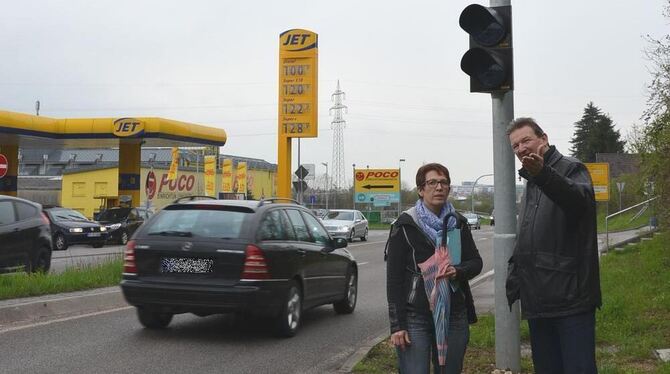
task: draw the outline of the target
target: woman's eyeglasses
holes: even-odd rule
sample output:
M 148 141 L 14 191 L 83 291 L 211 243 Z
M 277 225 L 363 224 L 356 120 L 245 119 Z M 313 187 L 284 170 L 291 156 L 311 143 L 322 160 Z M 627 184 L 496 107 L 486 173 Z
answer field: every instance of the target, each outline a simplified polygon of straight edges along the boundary
M 448 188 L 450 186 L 450 182 L 445 179 L 441 180 L 431 179 L 424 182 L 424 186 L 427 186 L 431 188 L 436 188 L 438 184 L 444 189 Z

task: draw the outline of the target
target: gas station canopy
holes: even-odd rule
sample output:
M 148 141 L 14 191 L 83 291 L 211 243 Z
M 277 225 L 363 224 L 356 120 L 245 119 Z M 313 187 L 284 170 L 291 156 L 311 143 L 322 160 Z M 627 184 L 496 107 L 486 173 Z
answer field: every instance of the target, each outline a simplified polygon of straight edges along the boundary
M 226 143 L 227 138 L 225 130 L 221 129 L 161 118 L 149 117 L 59 119 L 5 111 L 0 111 L 0 145 L 37 149 L 44 148 L 95 148 L 118 147 L 121 139 L 125 143 L 137 143 L 147 147 L 192 147 L 205 145 L 222 146 Z

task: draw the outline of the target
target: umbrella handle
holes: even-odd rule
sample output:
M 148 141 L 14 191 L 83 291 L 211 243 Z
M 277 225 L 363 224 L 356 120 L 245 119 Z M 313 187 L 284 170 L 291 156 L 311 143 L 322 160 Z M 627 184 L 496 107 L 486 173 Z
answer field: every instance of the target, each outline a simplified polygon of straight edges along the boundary
M 443 220 L 442 237 L 442 242 L 446 247 L 447 240 L 448 222 L 449 218 L 454 217 L 456 221 L 456 227 L 457 229 L 461 229 L 461 223 L 456 213 L 454 212 L 450 212 L 448 213 L 447 213 Z

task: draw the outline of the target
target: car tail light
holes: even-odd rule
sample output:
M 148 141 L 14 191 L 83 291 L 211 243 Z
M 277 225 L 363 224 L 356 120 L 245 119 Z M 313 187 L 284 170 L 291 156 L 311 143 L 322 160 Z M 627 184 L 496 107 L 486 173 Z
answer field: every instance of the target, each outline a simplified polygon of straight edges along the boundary
M 124 253 L 124 257 L 123 274 L 137 274 L 137 271 L 135 259 L 135 244 L 136 244 L 134 240 L 130 240 L 127 244 Z
M 264 254 L 261 249 L 253 245 L 248 245 L 246 248 L 246 253 L 243 272 L 241 278 L 243 280 L 253 280 L 270 279 L 270 274 Z
M 40 212 L 42 220 L 46 225 L 50 225 L 50 222 L 47 216 L 44 212 Z

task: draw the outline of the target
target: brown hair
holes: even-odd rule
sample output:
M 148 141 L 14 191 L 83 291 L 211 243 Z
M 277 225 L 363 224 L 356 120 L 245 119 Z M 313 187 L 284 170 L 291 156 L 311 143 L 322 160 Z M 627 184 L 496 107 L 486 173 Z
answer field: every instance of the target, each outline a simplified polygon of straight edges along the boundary
M 451 183 L 450 176 L 449 172 L 447 168 L 441 164 L 437 163 L 431 163 L 421 166 L 418 170 L 416 176 L 416 182 L 417 190 L 422 189 L 426 181 L 426 174 L 430 171 L 435 171 L 440 174 L 444 175 L 449 183 Z
M 541 127 L 537 123 L 533 118 L 527 117 L 519 117 L 511 122 L 508 126 L 506 131 L 506 135 L 509 136 L 513 131 L 517 130 L 526 126 L 530 127 L 534 132 L 537 137 L 541 137 L 545 134 Z

